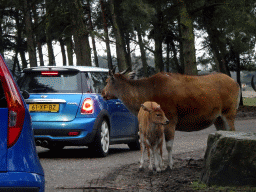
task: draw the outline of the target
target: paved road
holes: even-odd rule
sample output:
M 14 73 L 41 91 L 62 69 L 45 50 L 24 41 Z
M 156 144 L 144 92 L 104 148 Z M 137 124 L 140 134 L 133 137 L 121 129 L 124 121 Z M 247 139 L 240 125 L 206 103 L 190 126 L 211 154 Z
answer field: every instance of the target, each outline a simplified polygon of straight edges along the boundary
M 140 155 L 138 151 L 130 151 L 127 145 L 113 145 L 110 149 L 110 154 L 105 158 L 96 158 L 89 154 L 88 150 L 83 147 L 67 147 L 59 153 L 52 153 L 45 149 L 37 146 L 37 148 L 40 159 L 45 172 L 46 186 L 46 192 L 66 192 L 70 190 L 55 189 L 60 186 L 71 187 L 88 186 L 90 181 L 93 179 L 102 178 L 108 172 L 122 165 L 133 163 L 138 161 Z M 213 125 L 207 129 L 201 131 L 188 133 L 186 132 L 176 132 L 174 147 L 174 154 L 192 151 L 206 148 L 208 134 L 216 131 Z M 252 120 L 242 120 L 235 123 L 237 131 L 248 132 L 256 132 L 256 119 Z M 164 157 L 166 160 L 167 156 L 165 151 Z M 75 192 L 79 192 L 83 190 L 75 190 Z

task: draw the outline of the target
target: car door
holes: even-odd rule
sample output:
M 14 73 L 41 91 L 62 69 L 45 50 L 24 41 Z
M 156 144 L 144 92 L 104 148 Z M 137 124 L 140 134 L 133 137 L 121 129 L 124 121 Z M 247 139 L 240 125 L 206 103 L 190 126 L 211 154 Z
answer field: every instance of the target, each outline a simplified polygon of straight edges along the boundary
M 135 125 L 135 120 L 134 116 L 133 116 L 119 99 L 114 99 L 106 101 L 108 106 L 108 111 L 110 115 L 110 122 L 111 126 L 110 135 L 112 137 L 118 137 L 129 136 L 135 133 L 133 133 L 133 132 Z M 88 75 L 89 80 L 88 81 L 90 85 L 88 87 L 92 87 L 92 91 L 96 93 L 100 94 L 102 90 L 105 86 L 106 79 L 108 74 L 107 73 L 99 72 L 90 72 Z
M 8 110 L 4 92 L 2 87 L 1 80 L 0 82 L 0 172 L 4 172 L 7 171 L 7 138 L 8 120 Z
M 135 122 L 135 116 L 131 113 L 130 112 L 122 102 L 118 99 L 119 100 L 115 103 L 117 104 L 119 108 L 120 114 L 118 117 L 117 121 L 119 125 L 118 125 L 117 129 L 121 134 L 121 136 L 129 136 L 133 134 L 134 134 Z

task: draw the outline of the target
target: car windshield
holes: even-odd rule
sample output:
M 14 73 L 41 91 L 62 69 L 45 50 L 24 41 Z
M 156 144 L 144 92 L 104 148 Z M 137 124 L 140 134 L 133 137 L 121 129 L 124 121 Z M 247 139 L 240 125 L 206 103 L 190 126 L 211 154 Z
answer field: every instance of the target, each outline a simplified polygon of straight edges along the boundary
M 77 72 L 63 72 L 59 71 L 57 75 L 42 75 L 41 72 L 29 72 L 25 73 L 19 85 L 21 90 L 25 90 L 29 92 L 30 93 L 82 93 L 81 82 L 81 75 Z

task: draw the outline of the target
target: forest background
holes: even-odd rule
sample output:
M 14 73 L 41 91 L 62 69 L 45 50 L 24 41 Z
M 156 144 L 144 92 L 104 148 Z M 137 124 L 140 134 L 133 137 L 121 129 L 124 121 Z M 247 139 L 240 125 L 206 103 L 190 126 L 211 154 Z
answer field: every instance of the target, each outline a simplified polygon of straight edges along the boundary
M 0 52 L 10 64 L 13 74 L 18 77 L 22 68 L 49 65 L 56 66 L 56 55 L 53 45 L 60 44 L 63 66 L 96 66 L 112 68 L 115 64 L 120 72 L 129 67 L 137 70 L 137 75 L 146 77 L 160 71 L 170 71 L 184 74 L 197 75 L 199 71 L 198 67 L 221 72 L 230 76 L 231 71 L 236 71 L 237 81 L 241 86 L 240 70 L 255 71 L 256 4 L 256 0 L 153 0 L 0 0 Z M 196 38 L 201 40 L 200 56 L 196 58 Z M 97 42 L 105 44 L 104 55 L 98 53 Z M 47 55 L 43 54 L 43 47 L 47 48 Z M 8 57 L 11 51 L 12 57 Z

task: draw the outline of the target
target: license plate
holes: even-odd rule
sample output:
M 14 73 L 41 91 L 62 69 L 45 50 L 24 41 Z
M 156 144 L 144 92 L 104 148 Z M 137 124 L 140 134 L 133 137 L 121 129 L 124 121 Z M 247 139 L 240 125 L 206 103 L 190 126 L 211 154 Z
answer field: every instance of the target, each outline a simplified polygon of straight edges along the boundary
M 59 104 L 29 104 L 29 111 L 32 112 L 58 112 L 59 110 Z

